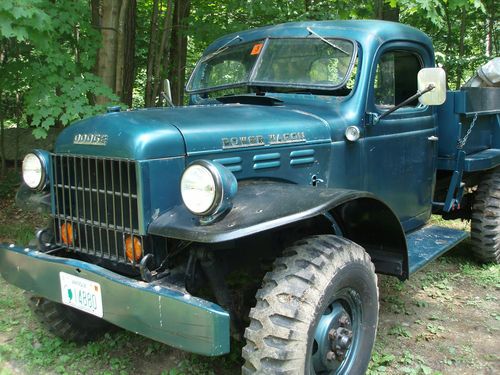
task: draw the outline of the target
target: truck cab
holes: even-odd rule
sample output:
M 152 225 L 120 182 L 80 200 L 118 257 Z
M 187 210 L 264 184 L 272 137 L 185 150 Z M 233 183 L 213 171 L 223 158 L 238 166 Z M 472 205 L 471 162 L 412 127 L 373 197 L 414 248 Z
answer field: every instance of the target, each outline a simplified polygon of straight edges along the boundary
M 291 23 L 249 30 L 222 37 L 209 46 L 197 64 L 185 88 L 190 97 L 188 106 L 115 112 L 79 121 L 61 132 L 53 153 L 35 149 L 22 163 L 26 189 L 41 197 L 52 218 L 49 226 L 37 233 L 38 247 L 23 249 L 12 244 L 0 245 L 0 273 L 8 281 L 33 293 L 35 312 L 47 323 L 46 311 L 52 311 L 71 326 L 72 339 L 81 337 L 91 324 L 103 331 L 106 321 L 181 349 L 207 355 L 227 354 L 231 336 L 245 340 L 242 373 L 361 374 L 366 370 L 375 338 L 378 315 L 377 271 L 403 280 L 470 235 L 466 232 L 427 224 L 433 212 L 448 217 L 472 218 L 475 253 L 484 261 L 499 262 L 499 206 L 490 204 L 499 191 L 500 133 L 498 100 L 489 107 L 470 107 L 470 93 L 446 91 L 443 72 L 436 68 L 431 38 L 413 27 L 382 21 L 325 21 Z M 48 324 L 48 329 L 68 339 L 67 334 Z M 498 88 L 486 95 L 498 95 Z

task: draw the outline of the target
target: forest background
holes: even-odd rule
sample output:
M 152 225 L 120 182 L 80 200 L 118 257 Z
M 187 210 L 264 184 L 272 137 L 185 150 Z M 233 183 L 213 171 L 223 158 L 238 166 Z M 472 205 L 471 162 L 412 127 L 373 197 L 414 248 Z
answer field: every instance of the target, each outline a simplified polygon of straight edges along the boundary
M 376 18 L 400 22 L 419 28 L 432 37 L 436 51 L 436 61 L 447 71 L 449 88 L 456 89 L 482 64 L 499 54 L 499 27 L 496 18 L 496 0 L 378 0 L 357 2 L 345 0 L 66 0 L 0 0 L 0 175 L 6 174 L 8 159 L 22 159 L 21 145 L 57 132 L 72 122 L 105 111 L 109 105 L 119 105 L 125 108 L 160 106 L 159 98 L 163 80 L 167 78 L 171 81 L 174 104 L 184 104 L 184 85 L 197 60 L 209 43 L 222 35 L 235 31 L 266 25 L 299 20 L 356 19 Z

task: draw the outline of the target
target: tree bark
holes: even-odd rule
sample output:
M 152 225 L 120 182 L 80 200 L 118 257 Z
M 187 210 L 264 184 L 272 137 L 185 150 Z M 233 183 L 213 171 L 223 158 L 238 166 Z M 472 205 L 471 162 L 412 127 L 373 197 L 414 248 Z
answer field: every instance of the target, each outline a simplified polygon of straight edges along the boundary
M 487 26 L 486 49 L 486 56 L 490 57 L 497 55 L 498 55 L 498 49 L 496 49 L 496 54 L 494 55 L 493 48 L 497 44 L 496 42 L 494 29 L 495 23 L 495 11 L 496 9 L 495 4 L 496 0 L 491 0 L 490 5 L 489 14 L 487 18 Z
M 121 99 L 123 92 L 124 68 L 125 64 L 125 57 L 126 39 L 125 30 L 128 13 L 129 0 L 122 0 L 121 3 L 119 12 L 118 25 L 116 39 L 116 71 L 116 75 L 114 89 L 115 92 Z
M 130 4 L 128 8 L 127 22 L 125 28 L 125 39 L 124 62 L 125 60 L 123 75 L 123 86 L 121 98 L 121 101 L 131 107 L 132 103 L 133 88 L 135 75 L 135 38 L 136 22 L 137 4 L 136 0 L 129 0 Z
M 173 18 L 172 39 L 172 44 L 170 54 L 172 62 L 170 71 L 169 72 L 169 79 L 172 85 L 172 98 L 175 105 L 183 105 L 184 95 L 185 74 L 187 51 L 187 39 L 188 19 L 190 11 L 190 0 L 175 0 L 175 5 Z
M 107 86 L 113 90 L 115 89 L 116 73 L 117 49 L 117 37 L 118 15 L 120 0 L 102 0 L 102 24 L 101 28 L 102 42 L 102 46 L 99 51 L 99 55 L 97 69 L 97 74 Z M 103 104 L 109 101 L 109 98 L 98 96 L 96 102 L 99 104 Z
M 457 76 L 455 85 L 455 89 L 459 91 L 461 83 L 462 80 L 463 68 L 464 44 L 466 27 L 467 13 L 467 8 L 463 7 L 461 13 L 460 33 L 459 42 L 459 50 L 458 61 Z
M 146 77 L 145 100 L 145 106 L 148 107 L 152 106 L 153 100 L 152 91 L 153 71 L 156 48 L 158 43 L 157 39 L 158 27 L 158 15 L 159 11 L 158 0 L 154 0 L 151 19 L 150 38 L 147 63 Z
M 162 72 L 162 66 L 166 65 L 162 63 L 162 59 L 168 61 L 169 59 L 170 42 L 172 35 L 172 27 L 173 5 L 173 0 L 167 0 L 167 10 L 165 15 L 161 41 L 160 48 L 156 55 L 154 69 L 154 81 L 152 97 L 153 95 L 153 102 L 157 98 L 160 93 L 161 82 L 162 80 L 161 74 Z
M 399 7 L 397 6 L 393 8 L 387 3 L 383 0 L 375 0 L 374 5 L 374 15 L 376 19 L 391 21 L 395 22 L 399 22 Z
M 6 165 L 5 144 L 5 139 L 4 120 L 3 115 L 4 114 L 0 113 L 0 156 L 1 162 L 0 175 L 1 177 L 5 176 L 6 172 Z M 0 94 L 0 99 L 1 97 L 1 92 Z

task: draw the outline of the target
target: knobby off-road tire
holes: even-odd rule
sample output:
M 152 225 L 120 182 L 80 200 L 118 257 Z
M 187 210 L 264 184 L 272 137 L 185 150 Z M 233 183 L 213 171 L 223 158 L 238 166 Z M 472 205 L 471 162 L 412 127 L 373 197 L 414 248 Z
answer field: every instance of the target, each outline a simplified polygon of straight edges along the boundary
M 282 257 L 275 261 L 273 270 L 264 277 L 263 285 L 256 295 L 257 304 L 250 312 L 250 326 L 245 330 L 246 345 L 243 349 L 242 355 L 245 360 L 242 370 L 242 374 L 292 374 L 296 375 L 345 374 L 356 375 L 365 373 L 369 362 L 376 334 L 379 310 L 377 279 L 370 257 L 360 246 L 348 240 L 331 235 L 309 237 L 299 241 L 285 251 Z
M 485 263 L 492 262 L 497 264 L 500 263 L 500 167 L 484 175 L 479 184 L 475 195 L 472 210 L 471 230 L 472 248 L 475 255 L 478 260 Z
M 103 320 L 59 303 L 53 302 L 41 297 L 35 296 L 28 294 L 27 298 L 30 307 L 35 315 L 45 328 L 53 334 L 67 341 L 72 341 L 78 343 L 83 343 L 94 340 L 110 330 L 113 326 L 109 323 Z

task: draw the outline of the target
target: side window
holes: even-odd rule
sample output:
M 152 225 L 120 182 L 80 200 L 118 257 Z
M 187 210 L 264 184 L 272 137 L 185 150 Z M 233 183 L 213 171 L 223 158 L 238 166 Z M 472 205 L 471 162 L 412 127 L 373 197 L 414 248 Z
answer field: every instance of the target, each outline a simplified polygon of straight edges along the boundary
M 421 63 L 419 58 L 416 54 L 406 51 L 390 51 L 383 54 L 378 62 L 374 84 L 375 104 L 380 107 L 385 108 L 391 107 L 400 103 L 417 92 L 417 76 L 418 72 L 421 68 Z M 408 105 L 413 107 L 418 105 L 418 99 Z

